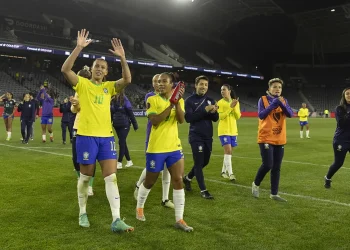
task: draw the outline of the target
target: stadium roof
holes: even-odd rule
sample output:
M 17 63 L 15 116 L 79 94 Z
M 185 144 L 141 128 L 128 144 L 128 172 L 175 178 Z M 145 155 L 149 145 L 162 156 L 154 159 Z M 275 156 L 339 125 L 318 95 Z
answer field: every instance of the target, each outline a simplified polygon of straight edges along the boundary
M 322 48 L 326 52 L 337 50 L 341 51 L 350 50 L 350 31 L 348 27 L 350 20 L 350 0 L 268 0 L 146 0 L 104 0 L 103 2 L 98 0 L 75 0 L 93 3 L 109 8 L 114 5 L 116 12 L 120 12 L 143 19 L 146 19 L 154 23 L 158 23 L 174 29 L 190 32 L 219 42 L 221 36 L 225 30 L 235 23 L 247 17 L 259 15 L 272 15 L 277 13 L 284 14 L 293 17 L 299 28 L 299 33 L 296 47 L 299 52 L 310 52 L 311 48 L 310 41 L 315 41 L 316 48 Z M 334 8 L 334 12 L 330 11 Z

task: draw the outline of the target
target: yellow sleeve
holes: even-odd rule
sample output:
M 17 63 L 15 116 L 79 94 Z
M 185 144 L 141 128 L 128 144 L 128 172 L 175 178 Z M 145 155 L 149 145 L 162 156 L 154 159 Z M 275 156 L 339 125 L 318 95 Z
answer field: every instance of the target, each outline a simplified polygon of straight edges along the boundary
M 302 116 L 302 112 L 300 108 L 298 112 L 298 117 L 301 117 Z
M 232 110 L 231 108 L 224 112 L 223 104 L 224 104 L 221 99 L 218 103 L 219 109 L 218 107 L 219 119 L 221 120 L 225 119 L 230 113 Z
M 156 99 L 155 97 L 157 96 L 152 96 L 147 99 L 147 106 L 146 104 L 147 112 L 146 110 L 147 116 L 148 116 L 152 114 L 156 114 L 156 115 L 158 114 L 156 106 Z
M 234 108 L 233 108 L 231 112 L 232 112 L 236 120 L 240 119 L 241 115 L 240 107 L 240 103 L 238 101 L 236 105 Z
M 117 91 L 116 93 L 115 83 L 117 82 L 113 81 L 108 81 L 104 83 L 106 84 L 105 85 L 108 90 L 108 91 L 111 95 L 112 96 L 116 95 Z
M 184 99 L 182 98 L 179 100 L 180 106 L 183 112 L 185 112 L 185 106 Z
M 73 86 L 73 88 L 76 92 L 78 95 L 82 95 L 86 89 L 87 86 L 86 81 L 88 81 L 87 79 L 80 76 L 78 76 L 78 82 L 76 86 Z

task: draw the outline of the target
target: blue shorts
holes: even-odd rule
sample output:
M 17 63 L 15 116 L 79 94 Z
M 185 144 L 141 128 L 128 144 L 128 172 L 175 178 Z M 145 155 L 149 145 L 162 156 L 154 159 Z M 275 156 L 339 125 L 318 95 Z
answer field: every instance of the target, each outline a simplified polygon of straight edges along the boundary
M 231 147 L 236 147 L 238 145 L 237 142 L 237 136 L 230 136 L 222 135 L 224 136 L 219 136 L 220 141 L 222 146 L 227 145 L 231 145 Z
M 304 126 L 308 124 L 308 121 L 300 121 L 300 126 Z
M 83 136 L 77 135 L 76 142 L 77 162 L 81 164 L 95 164 L 96 160 L 99 161 L 113 159 L 117 160 L 117 154 L 115 145 L 115 141 L 114 137 L 103 137 Z
M 14 119 L 14 115 L 10 116 L 9 115 L 4 113 L 3 116 L 4 119 L 10 118 Z
M 41 124 L 53 124 L 53 117 L 51 116 L 45 116 L 41 117 Z
M 176 151 L 165 153 L 146 153 L 146 167 L 147 171 L 156 173 L 161 172 L 164 168 L 164 163 L 166 164 L 167 168 L 171 167 L 173 164 L 184 158 L 184 156 L 181 149 Z

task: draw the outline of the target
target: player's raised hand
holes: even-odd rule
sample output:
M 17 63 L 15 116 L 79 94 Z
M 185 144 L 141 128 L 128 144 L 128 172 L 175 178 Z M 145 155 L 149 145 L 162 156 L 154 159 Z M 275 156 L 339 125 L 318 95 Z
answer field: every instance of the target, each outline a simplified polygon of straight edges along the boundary
M 114 38 L 111 41 L 111 42 L 113 49 L 114 50 L 110 49 L 109 51 L 116 56 L 121 57 L 125 57 L 125 52 L 120 39 Z
M 77 98 L 73 97 L 72 98 L 71 96 L 70 101 L 73 106 L 75 106 L 79 105 L 79 100 Z
M 181 86 L 179 89 L 179 96 L 182 97 L 185 92 L 185 87 Z
M 78 31 L 77 40 L 77 46 L 84 48 L 89 45 L 92 41 L 91 39 L 88 39 L 89 31 L 85 30 L 87 29 L 83 29 L 80 31 Z
M 236 98 L 238 99 L 233 99 L 230 105 L 231 108 L 234 108 L 237 104 L 239 101 L 239 97 Z

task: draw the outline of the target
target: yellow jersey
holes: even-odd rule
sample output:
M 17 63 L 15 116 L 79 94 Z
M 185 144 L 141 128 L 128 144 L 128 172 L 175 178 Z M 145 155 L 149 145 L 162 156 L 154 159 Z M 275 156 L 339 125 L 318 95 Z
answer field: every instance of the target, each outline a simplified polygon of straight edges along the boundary
M 76 113 L 76 117 L 74 122 L 73 129 L 76 129 L 77 130 L 80 117 L 80 111 Z M 79 99 L 78 96 L 77 92 L 76 94 L 75 92 L 74 98 Z
M 231 108 L 230 105 L 232 101 L 232 98 L 228 101 L 223 98 L 222 99 L 218 101 L 217 105 L 219 106 L 218 110 L 219 116 L 218 132 L 218 136 L 226 135 L 231 136 L 238 136 L 237 121 L 241 117 L 240 106 L 239 101 L 237 104 L 234 108 Z
M 116 94 L 114 81 L 107 81 L 100 84 L 95 84 L 88 79 L 78 76 L 79 80 L 76 86 L 73 87 L 79 96 L 80 112 L 79 122 L 77 128 L 77 134 L 84 136 L 105 137 L 109 137 L 114 136 L 112 128 L 111 119 L 110 107 L 111 97 Z
M 147 149 L 147 153 L 165 153 L 177 151 L 182 149 L 181 142 L 178 136 L 178 123 L 176 119 L 176 112 L 174 107 L 171 111 L 169 116 L 157 126 L 152 125 Z M 158 114 L 162 113 L 165 109 L 171 105 L 170 101 L 164 98 L 159 95 L 148 97 L 147 102 L 147 116 L 154 114 L 158 115 Z M 184 100 L 181 98 L 179 101 L 181 109 L 184 111 Z
M 298 114 L 299 120 L 303 122 L 303 121 L 307 121 L 308 119 L 309 112 L 307 108 L 300 108 L 298 112 Z

